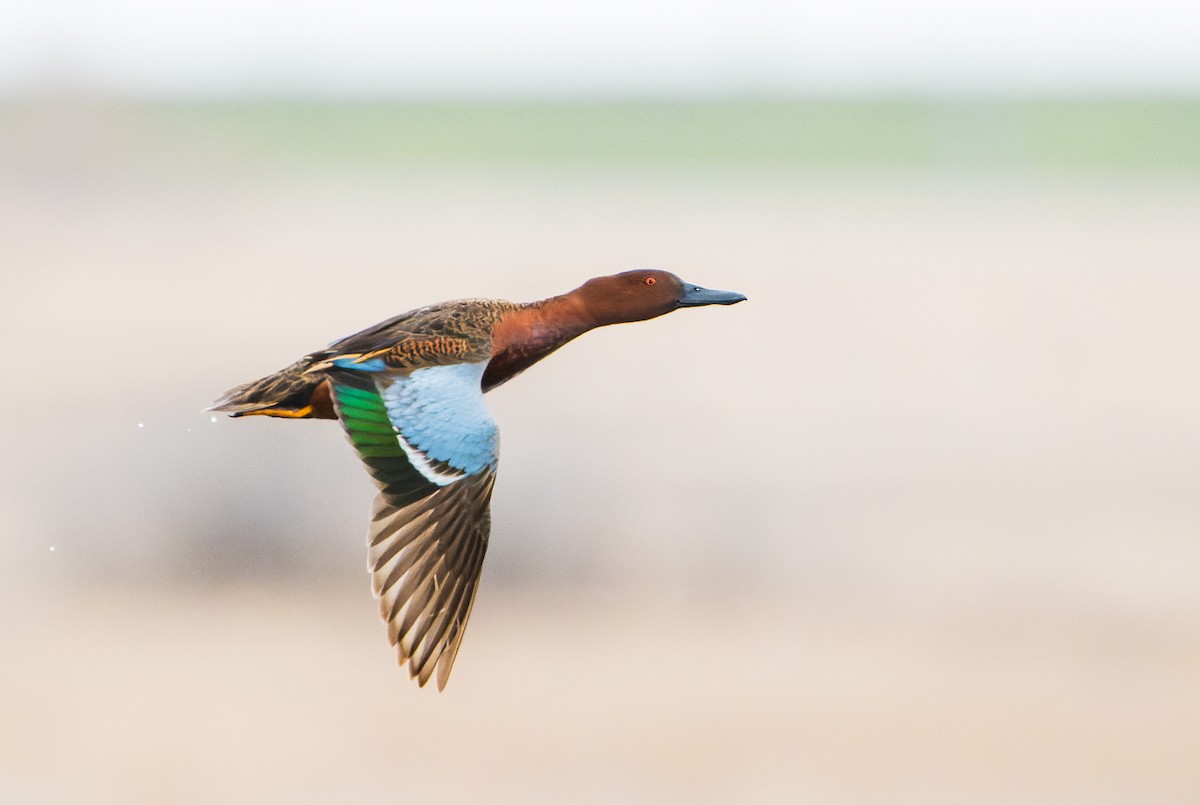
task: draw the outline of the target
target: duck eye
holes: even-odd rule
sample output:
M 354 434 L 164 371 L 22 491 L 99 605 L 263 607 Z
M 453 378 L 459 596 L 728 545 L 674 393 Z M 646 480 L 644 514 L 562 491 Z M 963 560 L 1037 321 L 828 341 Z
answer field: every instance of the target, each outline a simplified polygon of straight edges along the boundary
M 656 284 L 656 279 L 653 277 L 646 277 L 644 283 L 648 286 L 652 286 Z

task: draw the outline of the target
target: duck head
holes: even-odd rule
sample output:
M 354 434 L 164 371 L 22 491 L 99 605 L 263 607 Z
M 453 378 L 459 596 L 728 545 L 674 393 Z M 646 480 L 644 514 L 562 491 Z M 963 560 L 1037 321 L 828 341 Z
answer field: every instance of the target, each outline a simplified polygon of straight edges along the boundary
M 728 305 L 746 300 L 742 294 L 711 290 L 682 280 L 669 272 L 643 269 L 592 279 L 568 293 L 518 307 L 503 317 L 492 333 L 492 355 L 482 381 L 484 392 L 498 386 L 580 335 L 599 326 L 650 319 L 680 308 L 717 304 Z
M 657 317 L 682 307 L 693 307 L 716 304 L 729 305 L 747 300 L 745 296 L 735 292 L 712 290 L 682 280 L 673 274 L 665 271 L 646 269 L 629 271 L 590 280 L 571 293 L 597 325 L 639 321 Z

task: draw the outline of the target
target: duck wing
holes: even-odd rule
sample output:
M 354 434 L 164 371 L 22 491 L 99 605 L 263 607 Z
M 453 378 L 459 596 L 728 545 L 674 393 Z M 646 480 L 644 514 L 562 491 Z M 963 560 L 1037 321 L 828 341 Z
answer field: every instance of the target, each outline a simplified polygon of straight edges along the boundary
M 379 362 L 340 362 L 328 372 L 335 409 L 341 424 L 380 490 L 373 504 L 369 534 L 369 564 L 373 590 L 400 662 L 422 686 L 436 673 L 439 690 L 446 685 L 470 613 L 490 532 L 490 503 L 498 457 L 498 429 L 484 405 L 480 382 L 487 361 L 430 366 L 402 373 L 381 369 Z

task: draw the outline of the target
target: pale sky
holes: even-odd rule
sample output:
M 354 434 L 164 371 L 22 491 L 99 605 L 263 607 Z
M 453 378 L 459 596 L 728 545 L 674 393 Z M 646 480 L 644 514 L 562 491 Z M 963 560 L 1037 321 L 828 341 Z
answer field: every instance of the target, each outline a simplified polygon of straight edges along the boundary
M 536 0 L 321 0 L 139 0 L 18 2 L 0 0 L 0 94 L 64 87 L 150 95 L 310 94 L 417 95 L 731 94 L 741 92 L 974 92 L 1067 93 L 1200 92 L 1200 0 L 981 0 L 814 0 L 795 2 L 776 0 L 607 0 L 601 3 Z

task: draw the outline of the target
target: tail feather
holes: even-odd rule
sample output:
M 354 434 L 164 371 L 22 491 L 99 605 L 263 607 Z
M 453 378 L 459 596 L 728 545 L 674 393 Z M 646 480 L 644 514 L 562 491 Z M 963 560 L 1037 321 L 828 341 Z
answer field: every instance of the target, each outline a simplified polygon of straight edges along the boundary
M 330 398 L 327 377 L 322 373 L 306 373 L 312 363 L 306 358 L 292 365 L 271 375 L 236 387 L 228 391 L 206 410 L 225 413 L 233 417 L 260 415 L 293 418 L 336 418 Z

